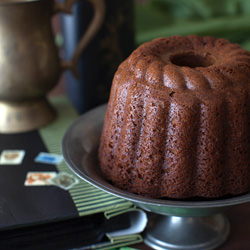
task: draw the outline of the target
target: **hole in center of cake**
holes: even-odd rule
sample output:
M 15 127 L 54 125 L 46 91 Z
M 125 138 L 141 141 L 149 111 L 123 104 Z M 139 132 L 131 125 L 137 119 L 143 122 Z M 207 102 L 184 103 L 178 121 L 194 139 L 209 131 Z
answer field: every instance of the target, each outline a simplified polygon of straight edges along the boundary
M 177 54 L 170 57 L 170 61 L 174 64 L 178 66 L 184 66 L 192 68 L 201 67 L 207 67 L 213 64 L 214 64 L 214 59 L 209 55 L 205 55 L 195 54 L 192 52 L 187 53 Z

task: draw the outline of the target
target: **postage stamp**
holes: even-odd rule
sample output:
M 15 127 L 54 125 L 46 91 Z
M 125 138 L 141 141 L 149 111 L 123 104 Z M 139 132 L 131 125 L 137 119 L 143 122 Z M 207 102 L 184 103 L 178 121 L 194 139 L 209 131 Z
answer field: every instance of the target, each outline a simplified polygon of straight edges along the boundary
M 53 185 L 48 181 L 51 179 L 57 176 L 57 172 L 53 172 L 48 171 L 50 172 L 29 172 L 27 173 L 24 185 L 27 186 L 36 186 Z
M 44 152 L 40 152 L 35 159 L 35 162 L 48 164 L 52 164 L 56 165 L 61 163 L 63 160 L 63 156 L 61 155 L 49 153 Z
M 53 178 L 49 180 L 50 183 L 59 187 L 63 189 L 68 190 L 72 187 L 78 183 L 79 183 L 79 180 L 74 176 L 65 172 L 60 172 Z
M 0 164 L 5 165 L 17 165 L 21 164 L 25 155 L 25 150 L 11 149 L 7 150 L 3 150 L 0 156 Z

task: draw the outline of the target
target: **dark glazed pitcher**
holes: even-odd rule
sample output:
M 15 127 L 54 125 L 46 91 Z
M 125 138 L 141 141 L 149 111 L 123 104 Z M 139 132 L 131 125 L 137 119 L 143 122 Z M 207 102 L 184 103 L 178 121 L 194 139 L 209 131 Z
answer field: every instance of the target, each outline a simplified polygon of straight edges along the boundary
M 97 106 L 107 102 L 113 77 L 119 65 L 124 59 L 128 57 L 135 48 L 134 33 L 135 26 L 134 21 L 134 0 L 105 0 L 106 14 L 102 26 L 85 51 L 80 55 L 78 66 L 80 78 L 76 79 L 70 71 L 65 72 L 66 86 L 66 91 L 69 98 L 79 113 L 83 113 Z M 80 39 L 86 28 L 89 24 L 93 16 L 93 12 L 90 4 L 86 1 L 79 1 L 72 10 L 72 14 L 69 18 L 62 14 L 62 29 L 64 37 L 64 50 L 65 58 L 69 59 L 77 43 Z

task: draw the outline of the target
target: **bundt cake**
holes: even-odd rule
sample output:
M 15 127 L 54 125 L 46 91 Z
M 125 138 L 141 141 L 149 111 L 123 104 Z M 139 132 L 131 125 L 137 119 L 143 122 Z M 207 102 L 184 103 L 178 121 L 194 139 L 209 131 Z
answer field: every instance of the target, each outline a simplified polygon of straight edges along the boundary
M 103 175 L 116 186 L 133 193 L 156 198 L 164 197 L 180 199 L 196 197 L 211 198 L 220 198 L 225 196 L 242 194 L 250 191 L 250 53 L 239 46 L 226 40 L 205 36 L 190 35 L 188 36 L 176 36 L 155 39 L 140 46 L 120 65 L 114 77 L 100 141 L 99 152 L 99 161 Z

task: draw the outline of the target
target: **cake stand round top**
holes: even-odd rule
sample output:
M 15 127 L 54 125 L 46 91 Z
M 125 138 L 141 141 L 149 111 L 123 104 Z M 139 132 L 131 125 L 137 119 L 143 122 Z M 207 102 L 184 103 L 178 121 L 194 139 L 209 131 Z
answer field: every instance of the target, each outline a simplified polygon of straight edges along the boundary
M 231 206 L 243 203 L 250 201 L 250 193 L 245 194 L 228 198 L 209 200 L 185 200 L 155 199 L 134 194 L 120 189 L 114 186 L 103 178 L 98 162 L 97 154 L 102 127 L 107 105 L 102 105 L 82 115 L 72 123 L 64 135 L 62 143 L 62 152 L 66 162 L 73 172 L 75 172 L 78 176 L 94 186 L 104 191 L 121 198 L 131 201 L 136 205 L 146 210 L 160 214 L 165 214 L 181 216 L 201 216 L 220 212 Z

